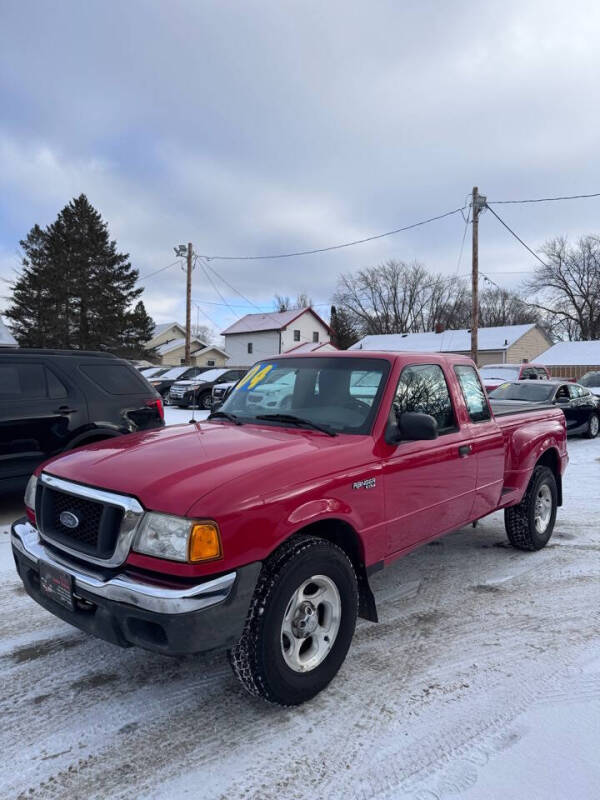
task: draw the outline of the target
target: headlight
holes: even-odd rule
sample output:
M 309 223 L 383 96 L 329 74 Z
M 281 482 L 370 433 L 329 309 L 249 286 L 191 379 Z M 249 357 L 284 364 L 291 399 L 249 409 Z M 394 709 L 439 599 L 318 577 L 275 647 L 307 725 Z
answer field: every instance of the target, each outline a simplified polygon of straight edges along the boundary
M 145 515 L 136 538 L 134 549 L 135 551 L 160 558 L 185 562 L 196 562 L 219 559 L 222 555 L 219 530 L 217 524 L 211 521 L 195 521 L 180 517 L 151 512 Z
M 26 487 L 24 498 L 24 502 L 27 507 L 35 511 L 35 504 L 37 484 L 37 477 L 34 475 L 32 475 L 29 480 Z

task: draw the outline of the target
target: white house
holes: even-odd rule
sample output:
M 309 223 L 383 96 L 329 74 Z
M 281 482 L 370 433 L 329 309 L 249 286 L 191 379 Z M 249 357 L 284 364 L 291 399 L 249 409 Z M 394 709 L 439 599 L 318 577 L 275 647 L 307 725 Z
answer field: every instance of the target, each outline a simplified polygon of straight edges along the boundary
M 581 378 L 584 373 L 591 371 L 600 371 L 600 340 L 591 340 L 587 341 L 580 341 L 558 342 L 539 356 L 536 361 L 547 366 L 553 376 L 570 377 L 577 379 Z
M 299 345 L 328 345 L 334 349 L 330 342 L 331 329 L 311 307 L 281 312 L 259 313 L 246 315 L 222 332 L 225 339 L 225 348 L 230 357 L 231 364 L 235 366 L 248 366 L 261 359 L 287 352 Z
M 185 327 L 178 323 L 173 322 L 155 325 L 153 337 L 145 345 L 146 349 L 159 359 L 160 364 L 178 366 L 185 363 Z M 190 366 L 224 367 L 229 358 L 229 354 L 222 349 L 214 345 L 208 345 L 197 337 L 191 337 Z
M 534 323 L 528 324 L 480 328 L 478 332 L 478 366 L 499 363 L 520 363 L 524 361 L 537 361 L 540 354 L 549 347 L 551 341 L 542 329 Z M 418 352 L 446 352 L 470 355 L 471 341 L 471 333 L 469 329 L 435 332 L 370 335 L 364 337 L 348 349 Z
M 17 342 L 1 318 L 0 319 L 0 347 L 18 347 Z

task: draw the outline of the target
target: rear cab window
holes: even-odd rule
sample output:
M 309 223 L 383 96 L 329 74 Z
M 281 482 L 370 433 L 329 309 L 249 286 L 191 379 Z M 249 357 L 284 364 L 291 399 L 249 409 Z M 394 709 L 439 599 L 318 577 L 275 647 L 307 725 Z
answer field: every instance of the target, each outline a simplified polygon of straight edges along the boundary
M 472 422 L 480 422 L 489 420 L 491 415 L 487 399 L 478 375 L 475 369 L 468 365 L 457 365 L 454 367 L 469 416 Z

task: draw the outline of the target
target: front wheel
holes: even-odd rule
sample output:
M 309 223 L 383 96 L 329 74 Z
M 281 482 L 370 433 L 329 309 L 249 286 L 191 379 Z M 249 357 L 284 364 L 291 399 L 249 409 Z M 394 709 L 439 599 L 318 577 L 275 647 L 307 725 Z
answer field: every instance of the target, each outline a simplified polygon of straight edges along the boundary
M 212 399 L 211 392 L 205 392 L 199 396 L 197 403 L 197 407 L 201 409 L 210 411 L 212 407 Z
M 592 439 L 597 437 L 600 430 L 600 416 L 596 413 L 592 413 L 589 418 L 587 428 L 585 433 L 585 437 Z
M 339 670 L 347 654 L 355 628 L 358 606 L 357 580 L 353 565 L 343 550 L 327 540 L 302 535 L 285 542 L 263 565 L 241 639 L 230 652 L 230 661 L 234 672 L 249 693 L 280 705 L 298 705 L 310 699 L 327 686 Z
M 505 527 L 510 544 L 517 549 L 529 551 L 539 550 L 545 546 L 551 537 L 556 519 L 558 495 L 556 481 L 554 474 L 547 466 L 537 466 L 534 471 L 525 494 L 520 504 L 505 509 Z

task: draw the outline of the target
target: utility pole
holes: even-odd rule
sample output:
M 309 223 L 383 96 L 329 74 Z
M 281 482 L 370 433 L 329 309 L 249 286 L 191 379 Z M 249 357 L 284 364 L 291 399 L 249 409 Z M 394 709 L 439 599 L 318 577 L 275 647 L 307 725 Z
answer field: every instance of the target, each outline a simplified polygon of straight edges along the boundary
M 478 296 L 479 273 L 478 264 L 478 221 L 480 212 L 486 203 L 486 197 L 479 194 L 478 187 L 473 187 L 472 194 L 472 301 L 471 324 L 471 358 L 477 365 L 478 361 L 478 335 L 479 319 Z
M 188 243 L 187 248 L 187 265 L 186 288 L 186 328 L 185 351 L 185 361 L 186 365 L 189 365 L 191 360 L 191 301 L 192 279 L 192 260 L 193 250 L 192 243 Z

